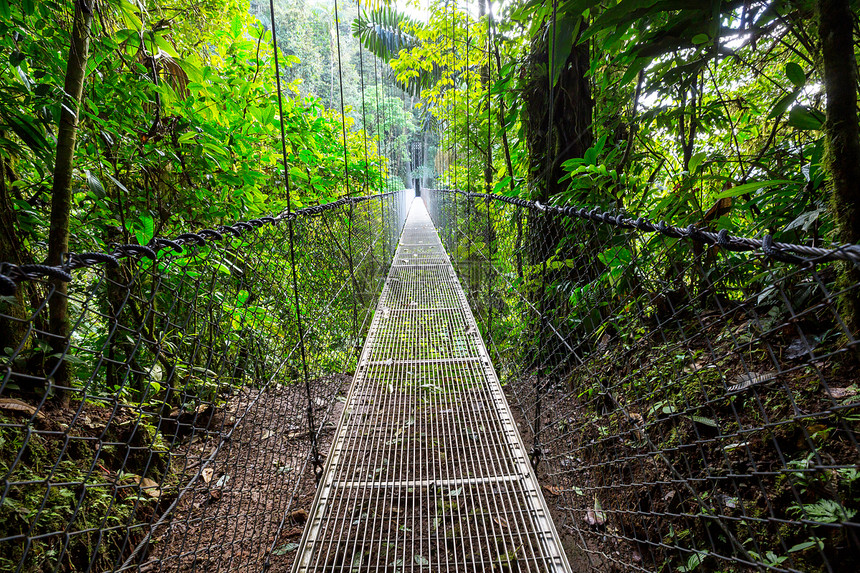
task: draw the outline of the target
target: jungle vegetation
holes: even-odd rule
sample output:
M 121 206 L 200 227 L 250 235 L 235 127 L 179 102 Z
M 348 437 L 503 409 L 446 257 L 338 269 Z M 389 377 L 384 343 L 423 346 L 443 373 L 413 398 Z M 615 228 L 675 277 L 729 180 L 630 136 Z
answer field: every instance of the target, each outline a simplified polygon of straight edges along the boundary
M 851 0 L 572 0 L 463 1 L 337 3 L 310 0 L 274 0 L 274 19 L 267 0 L 0 0 L 0 262 L 61 264 L 66 252 L 103 252 L 116 243 L 146 245 L 154 238 L 280 212 L 287 208 L 285 179 L 290 178 L 292 208 L 333 201 L 345 195 L 401 189 L 416 177 L 431 185 L 615 210 L 687 226 L 814 245 L 860 242 L 860 128 L 858 124 L 858 3 Z M 54 334 L 53 343 L 25 339 L 27 308 L 42 308 L 47 289 L 26 284 L 0 302 L 0 327 L 0 351 L 12 359 L 26 352 L 56 353 L 69 332 L 70 316 L 63 296 L 52 296 L 45 329 Z M 564 239 L 563 228 L 539 229 L 543 241 L 537 260 L 550 260 Z M 840 297 L 842 320 L 856 333 L 860 318 L 857 297 Z M 122 398 L 178 405 L 142 386 Z M 283 93 L 277 94 L 271 30 L 277 31 Z M 62 367 L 53 382 L 75 387 L 74 372 Z M 855 284 L 860 278 L 847 264 L 840 271 L 842 284 Z M 43 401 L 45 388 L 35 388 L 26 397 Z M 46 396 L 67 407 L 69 394 Z M 280 158 L 283 127 L 288 168 Z M 61 295 L 67 284 L 57 280 L 53 286 Z M 115 391 L 107 382 L 94 393 Z

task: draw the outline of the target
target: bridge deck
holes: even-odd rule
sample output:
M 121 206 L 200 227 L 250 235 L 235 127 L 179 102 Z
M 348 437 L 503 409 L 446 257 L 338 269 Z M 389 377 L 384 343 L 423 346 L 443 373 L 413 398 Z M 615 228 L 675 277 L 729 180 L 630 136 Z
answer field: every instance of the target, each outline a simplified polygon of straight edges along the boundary
M 561 545 L 466 298 L 421 199 L 414 201 L 394 262 L 383 289 L 296 560 L 295 572 L 432 571 L 569 571 Z

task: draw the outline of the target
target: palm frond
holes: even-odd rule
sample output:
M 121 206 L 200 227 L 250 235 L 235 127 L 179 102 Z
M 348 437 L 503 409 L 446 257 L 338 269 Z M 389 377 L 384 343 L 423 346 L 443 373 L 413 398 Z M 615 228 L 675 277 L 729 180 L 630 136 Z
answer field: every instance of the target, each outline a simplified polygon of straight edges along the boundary
M 389 6 L 385 6 L 380 8 L 368 11 L 363 11 L 353 22 L 352 28 L 354 36 L 372 53 L 379 58 L 389 62 L 397 57 L 401 50 L 407 50 L 419 45 L 420 40 L 406 30 L 423 27 L 422 23 Z M 422 90 L 433 86 L 440 79 L 442 70 L 434 64 L 434 69 L 430 72 L 421 72 L 419 76 L 410 78 L 407 82 L 396 82 L 402 89 L 411 95 L 420 96 Z
M 353 22 L 353 35 L 369 50 L 378 57 L 387 61 L 394 60 L 402 49 L 408 49 L 417 45 L 418 40 L 405 30 L 414 26 L 421 26 L 419 22 L 389 6 L 384 6 L 367 12 L 363 10 Z

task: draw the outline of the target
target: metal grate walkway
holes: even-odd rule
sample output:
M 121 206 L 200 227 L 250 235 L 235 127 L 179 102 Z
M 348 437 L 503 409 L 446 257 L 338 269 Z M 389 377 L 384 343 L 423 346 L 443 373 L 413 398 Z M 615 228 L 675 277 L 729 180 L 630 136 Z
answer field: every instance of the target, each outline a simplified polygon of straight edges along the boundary
M 462 289 L 421 199 L 413 204 L 364 347 L 347 402 L 300 547 L 294 571 L 359 572 L 455 571 L 564 572 L 569 568 L 551 518 Z

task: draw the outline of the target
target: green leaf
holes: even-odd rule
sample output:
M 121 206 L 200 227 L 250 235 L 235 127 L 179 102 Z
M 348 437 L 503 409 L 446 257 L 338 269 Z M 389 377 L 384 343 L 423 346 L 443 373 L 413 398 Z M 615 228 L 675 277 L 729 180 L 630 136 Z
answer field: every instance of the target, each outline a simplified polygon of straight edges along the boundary
M 794 62 L 790 62 L 785 65 L 786 76 L 796 88 L 802 88 L 806 82 L 806 77 L 800 65 Z
M 804 504 L 802 509 L 806 512 L 808 519 L 821 523 L 835 523 L 851 520 L 856 514 L 856 510 L 842 506 L 841 504 L 833 500 L 825 499 L 813 504 Z
M 817 110 L 808 106 L 798 105 L 793 108 L 789 114 L 789 118 L 788 123 L 793 127 L 803 130 L 819 130 L 823 128 L 825 118 L 823 114 Z
M 241 19 L 238 15 L 232 19 L 230 26 L 233 38 L 237 38 L 241 35 L 243 26 Z
M 718 424 L 715 420 L 708 418 L 700 416 L 694 415 L 689 415 L 690 419 L 695 422 L 704 425 L 714 428 L 719 428 Z
M 186 74 L 191 82 L 202 83 L 204 80 L 204 73 L 197 65 L 187 60 L 179 58 L 175 58 L 174 61 L 179 64 L 179 65 Z
M 806 541 L 808 542 L 803 542 L 793 546 L 787 552 L 789 553 L 802 551 L 810 548 L 818 546 L 818 541 Z
M 581 19 L 578 15 L 572 17 L 569 15 L 564 15 L 557 21 L 556 25 L 550 28 L 549 46 L 552 48 L 548 51 L 550 65 L 552 82 L 554 85 L 559 79 L 561 75 L 560 71 L 565 64 L 570 54 L 573 44 L 574 38 L 578 35 Z
M 44 158 L 49 149 L 49 145 L 40 128 L 32 123 L 29 119 L 16 115 L 5 118 L 9 125 L 18 137 L 33 151 L 41 158 Z
M 777 100 L 768 116 L 769 119 L 774 119 L 783 114 L 784 114 L 789 107 L 796 99 L 800 92 L 800 90 L 796 90 L 791 93 L 784 96 Z
M 704 161 L 707 155 L 705 151 L 701 151 L 694 154 L 691 158 L 689 164 L 689 172 L 694 173 L 702 162 Z
M 127 29 L 119 29 L 114 35 L 114 42 L 121 43 L 127 41 L 132 38 L 137 37 L 138 33 L 134 30 L 125 28 Z
M 708 553 L 705 551 L 697 551 L 689 556 L 687 562 L 685 566 L 680 566 L 676 569 L 683 573 L 688 573 L 694 570 L 699 567 L 704 560 Z
M 430 563 L 428 559 L 419 554 L 416 554 L 414 558 L 416 564 L 421 565 L 429 565 Z
M 710 40 L 710 37 L 706 34 L 702 33 L 694 36 L 693 35 L 692 42 L 693 44 L 698 45 L 706 43 Z
M 128 189 L 117 179 L 111 175 L 107 174 L 108 178 L 123 192 L 127 194 L 129 193 Z
M 653 61 L 652 58 L 636 58 L 626 71 L 619 82 L 621 85 L 625 85 L 630 82 Z
M 139 9 L 127 0 L 119 0 L 119 7 L 124 21 L 128 27 L 138 31 L 141 31 L 143 27 L 142 21 L 138 15 Z
M 153 35 L 153 39 L 156 45 L 163 51 L 171 57 L 175 59 L 178 55 L 173 45 L 163 37 L 163 33 Z
M 284 555 L 289 552 L 295 551 L 299 547 L 299 543 L 290 542 L 292 543 L 287 543 L 273 550 L 272 553 L 274 555 Z
M 8 0 L 0 0 L 0 14 L 3 18 L 8 19 L 11 17 L 11 10 L 9 5 Z
M 145 245 L 149 243 L 154 236 L 154 223 L 152 218 L 148 213 L 140 216 L 139 223 L 140 221 L 140 229 L 135 231 L 135 235 L 140 245 Z
M 766 181 L 753 182 L 733 187 L 715 196 L 715 199 L 720 199 L 728 197 L 733 197 L 749 193 L 764 188 L 771 187 L 776 185 L 793 184 L 795 181 L 787 180 L 768 180 Z
M 237 306 L 243 306 L 248 299 L 250 295 L 250 293 L 246 290 L 240 290 L 237 296 Z
M 106 193 L 103 185 L 97 177 L 87 169 L 85 173 L 86 175 L 87 183 L 89 188 L 98 199 L 105 199 Z

